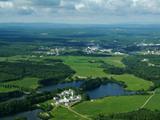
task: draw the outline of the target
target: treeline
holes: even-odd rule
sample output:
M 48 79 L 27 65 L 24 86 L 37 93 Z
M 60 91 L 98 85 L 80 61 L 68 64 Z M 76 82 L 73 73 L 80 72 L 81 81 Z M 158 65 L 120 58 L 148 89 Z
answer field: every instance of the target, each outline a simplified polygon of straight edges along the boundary
M 69 55 L 74 56 L 83 56 L 96 57 L 110 57 L 113 55 L 109 55 L 101 53 L 97 53 L 87 54 L 88 53 L 81 51 L 83 50 L 76 50 L 78 51 L 73 51 L 65 52 L 61 55 L 66 56 L 71 56 Z
M 133 74 L 138 77 L 140 77 L 147 80 L 160 80 L 160 68 L 158 64 L 157 66 L 157 64 L 160 59 L 158 56 L 151 58 L 151 56 L 149 56 L 150 61 L 142 61 L 145 60 L 145 56 L 129 56 L 127 57 L 122 60 L 125 65 L 125 67 L 123 68 L 117 67 L 113 65 L 110 65 L 106 63 L 103 63 L 102 66 L 104 70 L 104 72 L 112 74 L 116 74 L 118 75 L 126 73 Z M 149 57 L 147 56 L 146 56 L 147 58 Z
M 124 57 L 123 62 L 126 66 L 126 71 L 131 74 L 133 74 L 139 77 L 143 78 L 147 80 L 159 80 L 160 78 L 160 67 L 152 65 L 150 65 L 150 63 L 146 61 L 147 62 L 143 61 L 146 58 L 139 56 L 131 56 L 126 58 L 125 59 Z
M 113 114 L 108 116 L 101 114 L 94 118 L 94 120 L 159 120 L 160 118 L 160 111 L 153 111 L 145 109 L 141 109 L 141 110 L 125 113 L 123 113 Z
M 5 84 L 0 84 L 0 87 L 5 88 L 12 89 L 13 87 L 13 89 L 25 92 L 33 92 L 34 90 L 35 89 L 24 87 L 23 87 L 16 85 L 4 83 Z
M 35 93 L 28 96 L 23 99 L 19 100 L 14 100 L 8 101 L 1 103 L 0 104 L 0 117 L 3 117 L 9 115 L 15 114 L 20 112 L 27 111 L 33 109 L 34 109 L 34 105 L 45 101 L 53 98 L 59 90 L 56 91 L 51 93 L 52 92 L 40 93 Z
M 23 61 L 19 62 L 0 62 L 0 82 L 12 81 L 13 80 L 21 79 L 25 77 L 34 77 L 44 79 L 61 80 L 62 80 L 74 74 L 74 71 L 68 66 L 60 62 L 56 62 L 53 64 L 52 62 L 52 65 L 47 65 L 36 62 L 26 61 Z
M 10 92 L 0 93 L 0 102 L 1 102 L 11 99 L 9 98 L 14 98 L 23 96 L 24 95 L 23 92 L 17 90 L 15 91 Z
M 105 63 L 103 63 L 102 66 L 104 70 L 104 72 L 112 74 L 119 74 L 117 75 L 123 74 L 127 71 L 126 70 L 125 68 L 116 67 L 116 66 Z

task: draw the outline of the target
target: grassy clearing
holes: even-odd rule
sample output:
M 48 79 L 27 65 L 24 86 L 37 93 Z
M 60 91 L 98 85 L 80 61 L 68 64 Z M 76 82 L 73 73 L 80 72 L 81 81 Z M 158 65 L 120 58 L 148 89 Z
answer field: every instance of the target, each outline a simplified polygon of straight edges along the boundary
M 16 88 L 8 88 L 0 87 L 0 93 L 11 92 L 17 90 Z
M 126 66 L 122 63 L 123 56 L 113 56 L 115 57 L 110 57 L 103 59 L 103 61 L 111 65 L 113 65 L 117 67 L 121 67 L 119 68 L 123 67 L 122 68 Z
M 146 90 L 150 88 L 153 84 L 151 81 L 148 81 L 140 78 L 133 75 L 128 74 L 125 74 L 121 75 L 113 75 L 112 77 L 118 81 L 120 81 L 124 82 L 127 86 L 127 88 L 125 89 L 130 90 Z
M 111 57 L 94 57 L 78 56 L 63 56 L 59 57 L 60 56 L 56 57 L 53 58 L 63 59 L 61 60 L 63 60 L 65 64 L 69 65 L 72 69 L 76 71 L 76 76 L 91 77 L 105 77 L 109 75 L 104 72 L 102 66 L 101 68 L 102 63 L 101 63 L 102 61 L 115 66 L 120 67 L 124 67 L 124 65 L 121 61 L 123 57 L 117 57 L 119 56 Z
M 124 65 L 121 61 L 123 57 L 123 56 L 104 57 L 95 57 L 79 56 L 61 56 L 47 57 L 39 58 L 38 60 L 29 56 L 20 56 L 16 55 L 18 56 L 7 57 L 9 58 L 1 57 L 0 56 L 0 61 L 6 61 L 6 60 L 10 61 L 23 60 L 27 60 L 40 61 L 46 58 L 57 59 L 61 59 L 65 62 L 64 63 L 68 65 L 77 72 L 76 74 L 77 76 L 90 77 L 105 77 L 108 75 L 102 70 L 104 69 L 100 66 L 102 65 L 101 61 L 105 62 L 111 65 L 113 65 L 117 67 L 124 67 Z
M 65 57 L 61 57 L 64 61 L 64 63 L 68 65 L 77 72 L 76 73 L 77 76 L 89 77 L 93 76 L 91 77 L 105 77 L 106 75 L 106 74 L 100 66 L 101 66 L 101 64 L 98 60 L 97 58 L 87 57 L 82 57 L 72 56 L 69 56 Z M 91 62 L 92 61 L 94 62 Z
M 51 111 L 51 113 L 54 117 L 50 120 L 86 120 L 84 119 L 70 111 L 66 108 L 62 107 L 58 107 L 60 108 L 56 108 L 58 109 L 54 111 Z
M 136 95 L 134 96 L 125 96 L 113 97 L 109 97 L 93 101 L 89 101 L 81 103 L 73 107 L 74 110 L 84 115 L 89 115 L 90 117 L 93 116 L 97 115 L 101 113 L 105 114 L 120 113 L 127 112 L 139 109 L 139 108 L 145 101 L 149 96 L 147 95 L 141 95 L 141 96 Z
M 145 108 L 147 108 L 153 110 L 160 110 L 160 88 L 156 90 L 156 93 L 152 98 L 146 105 Z
M 39 86 L 38 81 L 41 79 L 35 78 L 25 78 L 21 80 L 18 80 L 4 83 L 6 84 L 15 85 L 20 87 L 32 89 L 35 89 Z

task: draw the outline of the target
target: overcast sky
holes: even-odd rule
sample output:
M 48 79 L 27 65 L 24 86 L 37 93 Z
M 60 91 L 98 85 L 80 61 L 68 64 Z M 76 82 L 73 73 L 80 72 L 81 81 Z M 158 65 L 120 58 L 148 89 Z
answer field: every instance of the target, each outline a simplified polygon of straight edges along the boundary
M 0 22 L 43 22 L 64 23 L 101 23 L 106 24 L 121 23 L 160 23 L 160 0 L 0 0 Z

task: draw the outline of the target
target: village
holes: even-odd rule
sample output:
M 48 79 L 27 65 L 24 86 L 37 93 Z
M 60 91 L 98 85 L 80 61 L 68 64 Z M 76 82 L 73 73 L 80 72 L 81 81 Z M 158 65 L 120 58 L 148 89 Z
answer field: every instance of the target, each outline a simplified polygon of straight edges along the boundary
M 117 51 L 113 52 L 113 49 L 107 49 L 101 48 L 98 46 L 93 46 L 91 47 L 90 46 L 86 47 L 83 51 L 87 54 L 105 54 L 118 55 L 123 55 L 125 54 L 119 51 Z
M 41 46 L 35 51 L 33 51 L 33 55 L 31 56 L 33 56 L 37 55 L 41 57 L 48 56 L 59 56 L 61 53 L 62 52 L 64 51 L 64 48 L 59 48 L 55 47 L 53 48 L 51 47 Z

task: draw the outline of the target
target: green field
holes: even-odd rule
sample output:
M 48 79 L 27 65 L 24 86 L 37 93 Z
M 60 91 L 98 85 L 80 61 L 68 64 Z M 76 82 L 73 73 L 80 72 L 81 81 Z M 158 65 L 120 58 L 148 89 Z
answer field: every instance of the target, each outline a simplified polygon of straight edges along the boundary
M 115 113 L 122 113 L 129 112 L 140 109 L 143 104 L 147 101 L 152 94 L 148 95 L 140 95 L 126 96 L 122 96 L 106 97 L 102 99 L 99 99 L 90 101 L 86 101 L 78 104 L 72 107 L 73 110 L 82 115 L 88 118 L 91 118 L 97 116 L 98 114 L 102 114 L 109 115 Z M 76 120 L 80 120 L 84 119 L 74 113 L 63 107 L 59 107 L 55 110 L 51 111 L 52 115 L 53 115 L 55 120 L 63 119 L 64 120 L 73 120 L 78 119 Z M 159 93 L 155 94 L 155 96 L 143 107 L 145 108 L 153 110 L 160 110 L 160 106 L 159 103 L 160 99 L 160 95 Z
M 160 94 L 156 94 L 146 105 L 145 108 L 147 108 L 153 110 L 160 110 L 160 102 L 159 104 L 160 100 Z
M 12 82 L 7 82 L 4 84 L 14 85 L 25 88 L 34 89 L 35 89 L 40 85 L 38 83 L 39 79 L 37 78 L 25 78 L 21 80 L 11 81 Z
M 75 111 L 76 111 L 84 115 L 93 116 L 97 115 L 101 113 L 106 114 L 119 113 L 131 111 L 139 109 L 147 99 L 150 96 L 148 95 L 141 96 L 143 95 L 140 96 L 136 95 L 134 96 L 126 96 L 112 97 L 108 97 L 101 99 L 93 101 L 91 101 L 83 102 L 73 107 Z
M 127 86 L 126 90 L 127 89 L 128 90 L 147 90 L 154 84 L 150 81 L 148 81 L 140 78 L 133 75 L 128 74 L 124 74 L 122 75 L 113 75 L 112 77 L 118 81 L 120 81 L 124 82 Z
M 159 104 L 160 100 L 160 88 L 158 88 L 157 90 L 156 88 L 156 93 L 152 98 L 146 105 L 145 108 L 147 108 L 153 110 L 160 110 L 160 102 Z
M 72 56 L 68 56 L 66 57 L 62 57 L 62 60 L 63 58 L 65 64 L 69 65 L 72 69 L 76 71 L 76 76 L 89 77 L 102 77 L 106 76 L 106 74 L 100 66 L 101 66 L 101 64 L 98 60 L 100 59 L 88 57 L 78 57 Z M 88 61 L 96 61 L 92 63 Z
M 2 57 L 1 56 L 0 61 L 4 61 L 8 60 L 9 61 L 23 60 L 40 61 L 44 61 L 42 60 L 47 58 L 54 59 L 61 59 L 63 60 L 65 64 L 69 65 L 72 69 L 76 71 L 76 76 L 87 77 L 105 77 L 108 75 L 103 71 L 104 69 L 100 66 L 102 65 L 102 61 L 108 64 L 113 65 L 117 67 L 125 67 L 125 66 L 121 61 L 123 58 L 123 56 L 104 57 L 94 57 L 78 56 L 55 56 L 53 57 L 33 58 L 30 56 L 14 56 L 6 58 Z
M 0 87 L 0 93 L 11 92 L 17 90 L 17 88 L 8 88 Z
M 51 111 L 52 115 L 53 115 L 53 119 L 50 120 L 86 120 L 77 115 L 72 112 L 70 112 L 67 108 L 61 107 L 60 106 L 57 110 L 53 111 Z
M 63 60 L 65 64 L 69 65 L 72 69 L 76 71 L 76 76 L 87 77 L 106 77 L 107 75 L 104 71 L 104 69 L 100 66 L 102 65 L 102 61 L 107 63 L 111 65 L 113 65 L 117 67 L 124 67 L 124 65 L 121 61 L 123 57 L 116 56 L 114 57 L 90 57 L 74 56 L 66 56 L 62 57 L 53 57 L 56 58 L 61 59 Z
M 116 56 L 112 57 L 109 57 L 102 60 L 108 64 L 113 65 L 116 67 L 118 67 L 122 68 L 126 66 L 122 63 L 123 56 Z

